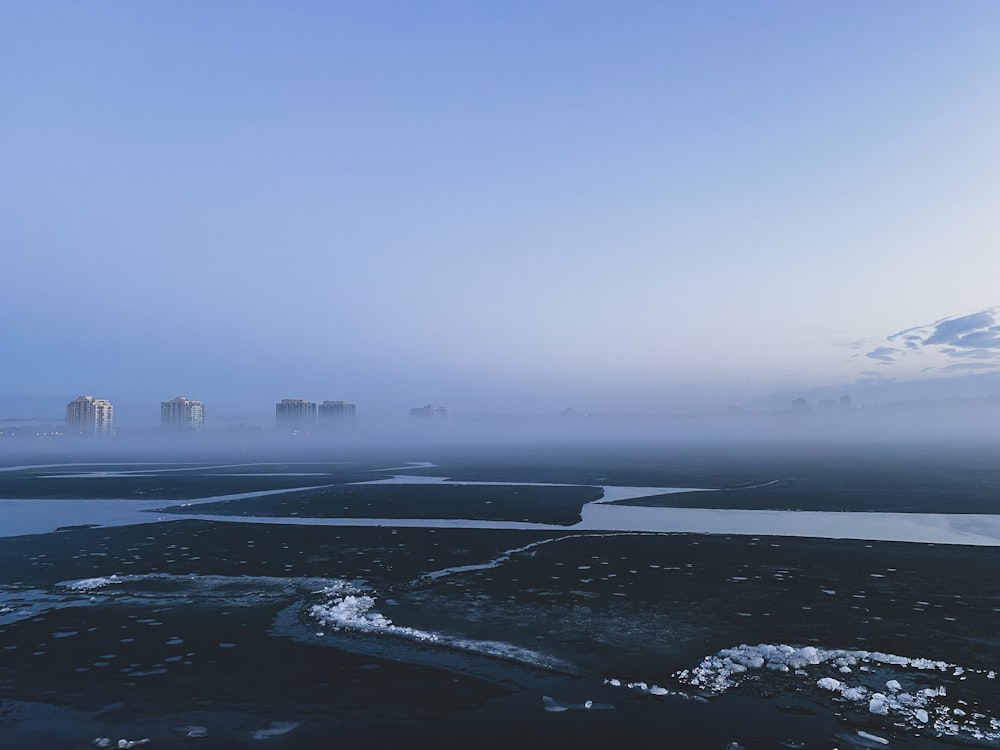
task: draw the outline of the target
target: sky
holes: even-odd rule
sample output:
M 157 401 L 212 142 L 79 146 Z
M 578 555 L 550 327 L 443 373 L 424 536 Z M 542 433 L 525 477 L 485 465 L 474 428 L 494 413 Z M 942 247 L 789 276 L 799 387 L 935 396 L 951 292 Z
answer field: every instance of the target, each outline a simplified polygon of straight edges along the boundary
M 967 395 L 1000 384 L 1000 210 L 1000 2 L 615 1 L 462 2 L 47 2 L 7 0 L 0 5 L 0 389 L 7 405 L 94 395 L 156 418 L 159 402 L 181 394 L 206 402 L 206 417 L 271 413 L 280 398 L 354 400 L 360 417 L 434 402 L 465 413 L 708 412 L 785 395 L 869 391 L 890 400 L 921 383 L 937 383 L 936 394 Z

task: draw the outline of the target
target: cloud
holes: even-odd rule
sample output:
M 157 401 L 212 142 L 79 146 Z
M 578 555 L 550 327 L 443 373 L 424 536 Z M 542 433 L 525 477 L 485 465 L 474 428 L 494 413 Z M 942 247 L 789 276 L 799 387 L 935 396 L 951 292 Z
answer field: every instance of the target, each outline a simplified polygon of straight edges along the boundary
M 945 319 L 933 324 L 934 332 L 922 342 L 926 345 L 939 344 L 957 344 L 966 336 L 992 326 L 995 322 L 995 316 L 991 309 L 969 315 Z
M 954 372 L 964 370 L 1000 370 L 1000 307 L 992 307 L 973 313 L 947 317 L 926 325 L 911 327 L 887 336 L 885 341 L 893 346 L 882 345 L 872 349 L 864 355 L 883 364 L 897 364 L 905 360 L 925 374 Z
M 884 347 L 878 347 L 867 353 L 865 356 L 882 362 L 894 362 L 899 351 L 898 349 L 882 346 Z
M 994 369 L 992 363 L 976 361 L 966 361 L 964 362 L 958 362 L 947 366 L 943 369 L 947 372 L 965 371 L 982 372 L 988 372 Z
M 995 358 L 996 354 L 989 348 L 979 349 L 963 349 L 952 347 L 942 347 L 941 352 L 951 357 L 969 359 L 979 359 L 983 360 L 987 359 L 991 360 Z
M 991 327 L 990 329 L 974 331 L 960 337 L 956 343 L 961 346 L 966 347 L 974 347 L 978 349 L 1000 349 L 1000 331 L 995 327 Z

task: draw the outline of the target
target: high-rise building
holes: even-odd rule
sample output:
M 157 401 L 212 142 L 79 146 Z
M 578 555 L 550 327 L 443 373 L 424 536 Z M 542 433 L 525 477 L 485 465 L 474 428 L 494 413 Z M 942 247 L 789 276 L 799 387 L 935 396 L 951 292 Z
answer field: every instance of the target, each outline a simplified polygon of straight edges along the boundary
M 91 396 L 81 396 L 67 404 L 66 413 L 67 431 L 91 434 L 105 434 L 111 432 L 113 420 L 113 408 L 110 402 L 104 399 L 96 399 Z
M 316 422 L 317 406 L 315 402 L 299 399 L 284 399 L 275 406 L 276 423 L 279 428 L 293 430 L 315 428 Z
M 204 425 L 204 407 L 202 402 L 188 399 L 182 396 L 178 396 L 174 399 L 161 402 L 161 428 L 165 430 L 202 430 Z
M 318 416 L 320 427 L 327 428 L 337 428 L 350 426 L 354 424 L 356 415 L 356 406 L 353 402 L 339 401 L 330 401 L 328 400 L 321 403 L 318 407 Z

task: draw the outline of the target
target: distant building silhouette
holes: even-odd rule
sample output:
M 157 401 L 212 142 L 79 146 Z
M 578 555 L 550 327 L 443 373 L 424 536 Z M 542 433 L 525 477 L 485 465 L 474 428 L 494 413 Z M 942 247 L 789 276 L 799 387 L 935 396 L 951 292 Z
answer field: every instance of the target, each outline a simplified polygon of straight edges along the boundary
M 204 425 L 204 407 L 202 402 L 187 399 L 181 395 L 174 399 L 161 402 L 161 429 L 174 431 L 193 430 L 202 430 Z
M 356 406 L 353 402 L 327 400 L 322 402 L 318 408 L 318 420 L 321 428 L 336 429 L 350 426 L 354 424 L 356 416 Z
M 806 399 L 802 398 L 797 398 L 792 401 L 792 413 L 809 413 L 809 405 Z
M 281 429 L 293 430 L 314 428 L 316 424 L 317 407 L 315 402 L 299 399 L 284 399 L 276 404 L 275 410 L 277 426 Z
M 113 424 L 113 408 L 110 402 L 104 399 L 96 399 L 91 396 L 81 396 L 67 404 L 66 411 L 66 419 L 68 431 L 90 434 L 105 434 L 111 432 Z
M 410 415 L 412 419 L 423 420 L 428 419 L 436 419 L 447 420 L 449 416 L 449 411 L 448 407 L 440 406 L 435 406 L 428 404 L 422 407 L 414 408 L 410 409 Z
M 817 407 L 818 411 L 826 413 L 851 411 L 851 399 L 849 395 L 842 395 L 837 399 L 824 399 L 818 402 Z

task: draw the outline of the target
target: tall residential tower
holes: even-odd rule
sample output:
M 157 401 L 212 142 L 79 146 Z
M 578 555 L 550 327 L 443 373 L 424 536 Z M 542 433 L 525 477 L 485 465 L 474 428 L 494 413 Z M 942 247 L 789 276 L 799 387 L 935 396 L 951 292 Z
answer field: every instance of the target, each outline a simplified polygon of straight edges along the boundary
M 278 428 L 289 430 L 311 429 L 316 427 L 316 403 L 300 399 L 284 399 L 275 406 L 276 423 Z
M 188 399 L 181 395 L 174 399 L 161 402 L 161 429 L 174 431 L 187 430 L 202 430 L 204 425 L 204 407 L 202 402 Z
M 443 406 L 436 406 L 428 404 L 424 406 L 410 409 L 410 415 L 412 419 L 423 420 L 431 419 L 440 420 L 448 420 L 450 412 L 449 407 Z
M 66 413 L 67 431 L 89 434 L 106 434 L 111 432 L 113 420 L 113 408 L 110 402 L 104 399 L 96 399 L 91 396 L 81 396 L 67 404 Z
M 356 406 L 353 402 L 327 400 L 322 402 L 318 408 L 319 426 L 325 429 L 336 429 L 353 426 L 356 416 Z

